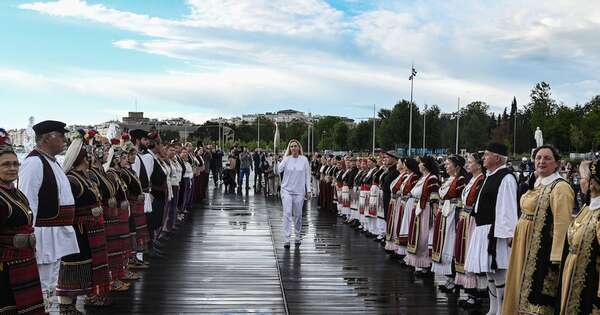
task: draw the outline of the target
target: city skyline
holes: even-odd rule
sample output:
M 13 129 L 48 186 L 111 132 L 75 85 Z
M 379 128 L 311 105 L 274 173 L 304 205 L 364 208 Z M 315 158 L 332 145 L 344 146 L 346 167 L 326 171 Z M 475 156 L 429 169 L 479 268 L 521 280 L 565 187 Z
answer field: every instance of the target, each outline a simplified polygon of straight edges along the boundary
M 500 4 L 475 1 L 439 1 L 408 3 L 377 0 L 363 3 L 353 0 L 233 1 L 226 0 L 146 1 L 93 0 L 31 1 L 6 0 L 0 4 L 3 44 L 11 49 L 0 50 L 0 101 L 4 109 L 0 126 L 8 129 L 26 126 L 28 117 L 62 120 L 70 124 L 94 124 L 124 116 L 130 111 L 144 111 L 147 116 L 161 119 L 183 117 L 199 124 L 213 117 L 233 117 L 248 113 L 269 112 L 290 108 L 321 115 L 336 115 L 341 112 L 350 118 L 371 116 L 374 103 L 378 108 L 391 108 L 399 99 L 410 99 L 410 85 L 408 78 L 413 62 L 418 73 L 415 82 L 415 101 L 418 105 L 437 104 L 445 112 L 455 111 L 457 96 L 465 104 L 477 100 L 486 101 L 494 112 L 501 112 L 516 97 L 520 106 L 528 102 L 530 89 L 539 81 L 549 82 L 555 99 L 568 105 L 583 104 L 600 91 L 600 82 L 595 74 L 600 70 L 600 53 L 594 37 L 600 30 L 600 8 L 590 2 L 554 1 L 542 7 L 536 1 L 507 1 Z

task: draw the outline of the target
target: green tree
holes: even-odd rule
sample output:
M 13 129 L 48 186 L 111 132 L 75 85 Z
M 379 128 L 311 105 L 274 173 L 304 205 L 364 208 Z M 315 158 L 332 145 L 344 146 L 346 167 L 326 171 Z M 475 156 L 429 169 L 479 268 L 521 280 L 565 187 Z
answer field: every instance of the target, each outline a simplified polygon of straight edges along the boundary
M 348 136 L 349 130 L 348 125 L 344 122 L 339 122 L 334 125 L 333 132 L 333 137 L 336 149 L 345 150 L 348 148 L 347 142 L 348 140 Z
M 461 148 L 465 148 L 470 152 L 483 149 L 490 138 L 488 135 L 491 131 L 497 128 L 495 118 L 488 115 L 489 106 L 484 102 L 480 101 L 476 101 L 469 104 L 464 108 L 461 111 L 460 146 Z M 492 128 L 489 132 L 488 128 Z
M 371 148 L 372 142 L 372 120 L 368 121 L 363 121 L 358 124 L 353 128 L 349 129 L 348 140 L 348 146 L 351 150 L 356 151 L 367 151 Z

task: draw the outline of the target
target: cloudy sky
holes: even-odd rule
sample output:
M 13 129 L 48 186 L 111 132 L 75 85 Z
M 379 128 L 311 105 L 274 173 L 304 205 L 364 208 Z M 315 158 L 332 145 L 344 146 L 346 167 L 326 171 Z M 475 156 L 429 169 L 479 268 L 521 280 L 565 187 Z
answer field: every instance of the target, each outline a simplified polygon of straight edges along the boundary
M 410 97 L 409 73 L 413 61 L 418 72 L 415 84 L 415 101 L 419 104 L 437 104 L 447 112 L 455 109 L 458 96 L 463 103 L 475 100 L 487 101 L 495 111 L 501 111 L 516 96 L 520 104 L 527 103 L 529 91 L 535 83 L 544 80 L 552 85 L 554 98 L 567 104 L 583 103 L 600 92 L 600 6 L 594 1 L 565 0 L 539 1 L 444 0 L 439 1 L 324 0 L 102 0 L 20 1 L 2 0 L 0 6 L 0 101 L 2 108 L 0 127 L 24 127 L 30 114 L 38 120 L 58 119 L 71 123 L 95 123 L 119 117 L 136 108 L 153 117 L 183 116 L 195 122 L 202 122 L 209 118 L 292 108 L 314 113 L 344 115 L 355 118 L 371 115 L 373 105 L 390 108 L 398 99 Z

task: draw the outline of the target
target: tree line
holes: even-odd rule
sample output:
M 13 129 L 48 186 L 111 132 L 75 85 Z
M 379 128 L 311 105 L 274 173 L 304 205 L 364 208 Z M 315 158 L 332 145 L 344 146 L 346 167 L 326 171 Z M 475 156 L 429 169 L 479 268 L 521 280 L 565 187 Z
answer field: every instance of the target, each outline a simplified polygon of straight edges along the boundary
M 510 153 L 527 154 L 536 145 L 533 136 L 536 127 L 540 127 L 543 131 L 545 143 L 554 145 L 562 152 L 587 152 L 596 150 L 600 141 L 600 94 L 585 103 L 568 106 L 553 99 L 550 84 L 541 81 L 532 88 L 528 102 L 520 107 L 515 97 L 502 113 L 491 112 L 489 105 L 481 101 L 474 101 L 461 108 L 459 113 L 459 148 L 471 152 L 482 148 L 490 141 L 500 142 L 508 145 Z M 327 116 L 314 123 L 314 147 L 320 150 L 328 149 L 337 150 L 370 151 L 372 147 L 373 120 L 362 121 L 357 124 L 347 124 L 342 117 Z M 443 113 L 438 105 L 423 107 L 413 103 L 412 109 L 413 115 L 412 148 L 419 148 L 423 147 L 423 123 L 426 127 L 425 147 L 431 149 L 448 149 L 450 153 L 454 151 L 456 139 L 456 112 Z M 401 100 L 389 109 L 380 109 L 375 122 L 376 136 L 376 147 L 387 150 L 408 147 L 410 101 Z M 253 148 L 257 145 L 258 126 L 260 123 L 261 148 L 273 148 L 274 122 L 263 117 L 259 117 L 258 122 L 227 126 L 235 131 L 235 142 Z M 278 123 L 281 141 L 280 149 L 292 138 L 299 139 L 306 148 L 308 140 L 308 125 L 305 121 L 295 120 L 288 123 Z M 216 142 L 218 135 L 217 123 L 207 122 L 194 133 L 191 137 L 208 142 Z

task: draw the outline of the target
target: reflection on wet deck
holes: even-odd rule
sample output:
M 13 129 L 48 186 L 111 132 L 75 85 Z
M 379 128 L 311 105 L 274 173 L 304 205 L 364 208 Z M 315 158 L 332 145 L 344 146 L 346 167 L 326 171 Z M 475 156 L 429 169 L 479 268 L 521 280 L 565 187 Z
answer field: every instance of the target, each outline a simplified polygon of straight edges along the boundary
M 86 309 L 87 314 L 203 314 L 208 313 L 227 314 L 248 313 L 271 314 L 339 314 L 461 314 L 455 306 L 458 296 L 439 293 L 435 288 L 434 279 L 415 279 L 409 271 L 387 256 L 380 246 L 341 222 L 334 214 L 318 210 L 313 203 L 304 210 L 303 242 L 300 248 L 284 249 L 282 243 L 280 202 L 275 199 L 267 199 L 262 195 L 254 196 L 252 192 L 234 195 L 224 194 L 213 190 L 209 199 L 197 207 L 188 222 L 168 242 L 166 259 L 152 261 L 150 269 L 142 272 L 143 278 L 135 283 L 129 292 L 114 295 L 115 305 L 106 309 Z

